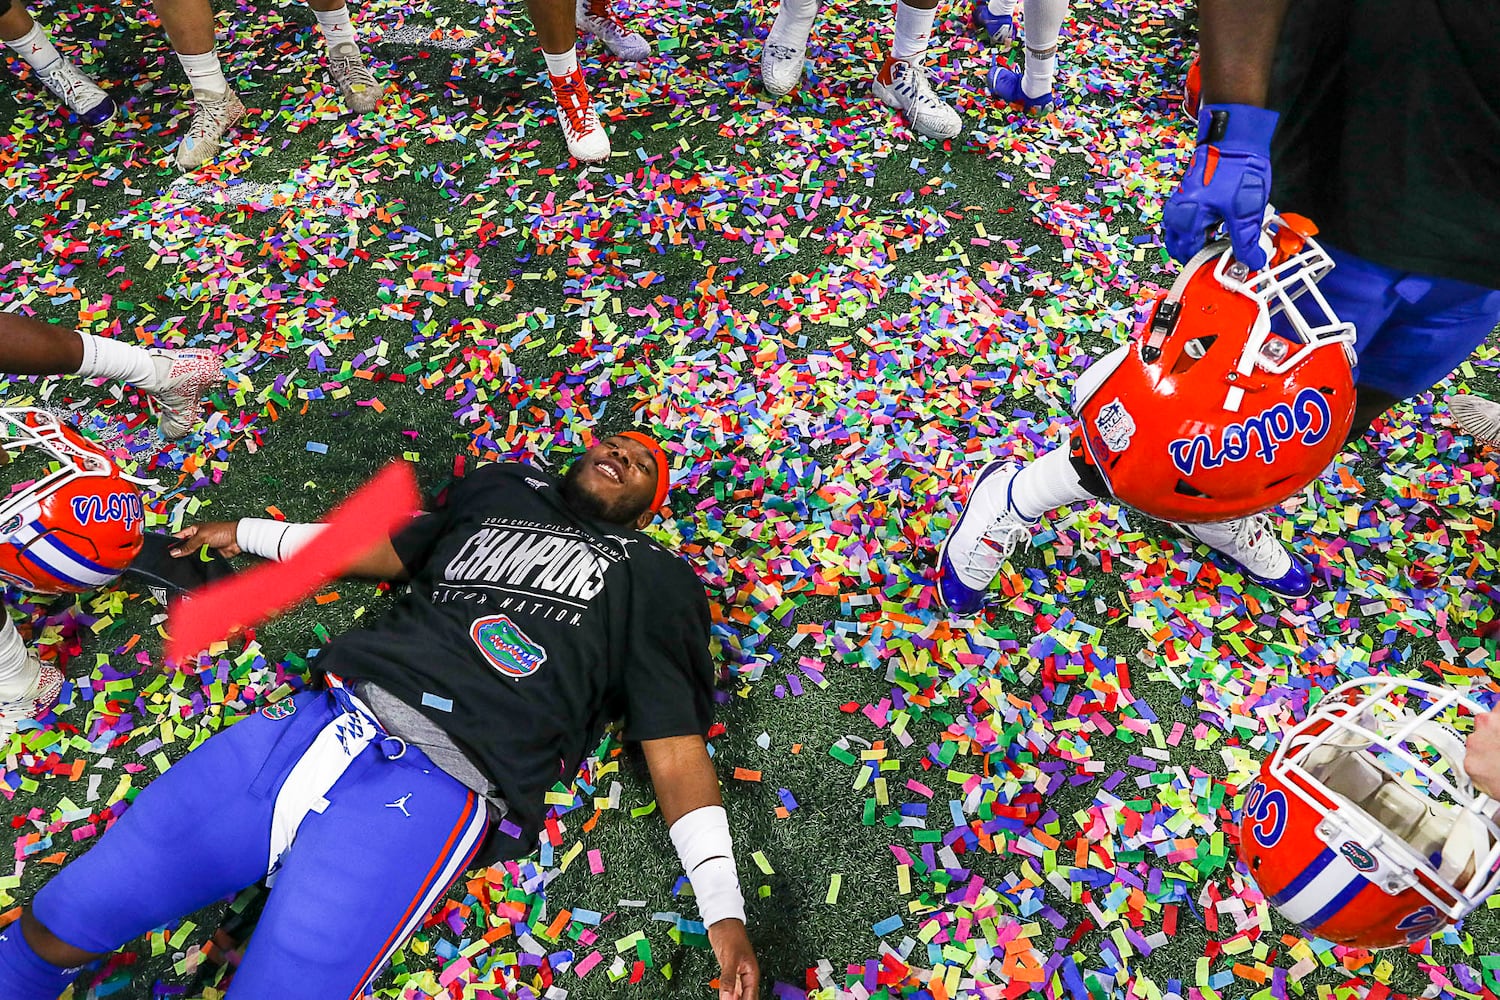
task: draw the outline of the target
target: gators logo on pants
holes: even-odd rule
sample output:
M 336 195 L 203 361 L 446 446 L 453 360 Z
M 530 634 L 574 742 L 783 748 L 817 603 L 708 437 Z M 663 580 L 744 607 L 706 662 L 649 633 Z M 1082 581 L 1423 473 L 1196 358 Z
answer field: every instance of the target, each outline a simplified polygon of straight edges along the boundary
M 533 641 L 505 615 L 492 615 L 477 619 L 472 623 L 470 633 L 472 639 L 491 664 L 505 676 L 519 678 L 532 675 L 547 659 L 545 649 Z

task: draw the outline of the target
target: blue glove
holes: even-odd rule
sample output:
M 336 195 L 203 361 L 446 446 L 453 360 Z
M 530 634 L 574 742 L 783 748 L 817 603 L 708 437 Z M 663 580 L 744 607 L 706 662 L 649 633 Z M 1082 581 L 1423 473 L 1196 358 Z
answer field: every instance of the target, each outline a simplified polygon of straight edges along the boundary
M 1185 262 L 1205 245 L 1207 230 L 1223 222 L 1237 259 L 1254 270 L 1264 268 L 1267 259 L 1259 241 L 1271 188 L 1270 145 L 1279 116 L 1275 111 L 1248 105 L 1204 104 L 1199 121 L 1198 145 L 1178 190 L 1167 202 L 1162 215 L 1167 252 L 1179 262 Z

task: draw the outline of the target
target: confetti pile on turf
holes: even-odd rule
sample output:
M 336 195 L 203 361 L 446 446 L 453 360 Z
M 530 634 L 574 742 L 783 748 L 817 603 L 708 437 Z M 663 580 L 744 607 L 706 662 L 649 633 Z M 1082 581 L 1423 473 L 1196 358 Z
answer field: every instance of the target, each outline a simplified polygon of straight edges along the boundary
M 776 997 L 1087 997 L 1494 996 L 1496 917 L 1484 913 L 1413 952 L 1372 954 L 1294 935 L 1235 864 L 1233 817 L 1242 785 L 1285 727 L 1340 679 L 1393 670 L 1493 690 L 1495 460 L 1455 432 L 1439 392 L 1396 410 L 1278 519 L 1284 537 L 1318 568 L 1314 598 L 1286 607 L 1148 519 L 1107 505 L 1051 515 L 1005 571 L 997 610 L 978 620 L 948 619 L 934 607 L 929 566 L 974 471 L 987 461 L 1030 458 L 1064 439 L 1072 379 L 1133 328 L 1145 299 L 1171 279 L 1154 222 L 1188 149 L 1175 96 L 1185 56 L 1181 3 L 1078 4 L 1061 48 L 1062 107 L 1038 121 L 995 107 L 980 89 L 989 59 L 954 8 L 939 28 L 933 82 L 965 114 L 966 136 L 950 148 L 915 139 L 865 88 L 889 16 L 880 5 L 826 4 L 800 91 L 777 103 L 757 87 L 767 8 L 680 1 L 629 12 L 659 54 L 641 68 L 585 57 L 619 155 L 588 173 L 568 165 L 526 27 L 501 6 L 370 3 L 358 15 L 379 75 L 393 86 L 374 115 L 350 118 L 312 56 L 320 42 L 302 5 L 230 5 L 224 62 L 251 110 L 234 145 L 208 168 L 181 179 L 168 160 L 187 123 L 178 70 L 144 7 L 77 7 L 52 20 L 104 45 L 93 67 L 124 103 L 124 122 L 105 138 L 69 129 L 27 80 L 0 122 L 1 306 L 138 343 L 212 346 L 232 372 L 201 434 L 164 445 L 133 390 L 13 378 L 4 401 L 66 409 L 151 488 L 152 523 L 163 528 L 276 497 L 243 469 L 260 450 L 336 459 L 349 447 L 331 420 L 413 398 L 437 420 L 397 449 L 455 474 L 496 458 L 564 464 L 601 426 L 652 425 L 675 457 L 673 515 L 658 530 L 694 562 L 715 601 L 714 648 L 731 677 L 714 749 L 738 824 L 763 803 L 739 860 L 756 935 L 792 934 L 798 953 L 765 971 Z M 470 874 L 395 958 L 381 997 L 660 995 L 708 945 L 689 891 L 673 868 L 648 797 L 635 799 L 609 740 L 574 783 L 556 788 L 541 853 L 525 862 Z M 17 866 L 0 884 L 1 921 L 65 858 L 85 849 L 171 761 L 239 716 L 299 689 L 312 652 L 268 657 L 258 639 L 215 650 L 193 675 L 159 672 L 161 613 L 146 596 L 115 589 L 74 603 L 9 596 L 47 657 L 67 664 L 71 680 L 54 718 L 14 740 L 4 762 Z M 239 896 L 221 927 L 191 918 L 154 933 L 92 973 L 99 997 L 139 984 L 139 965 L 217 997 L 258 900 Z M 835 833 L 831 823 L 885 839 L 880 869 L 865 879 L 835 856 L 813 858 L 819 880 L 789 886 L 779 873 Z M 669 909 L 595 889 L 624 865 L 652 872 Z M 320 644 L 359 614 L 326 596 L 301 646 Z M 1455 380 L 1493 391 L 1496 352 L 1485 347 Z M 775 728 L 808 700 L 831 722 L 812 733 Z M 591 834 L 626 828 L 640 852 L 600 851 Z M 821 920 L 859 929 L 827 953 Z M 813 756 L 838 792 L 793 775 Z M 865 697 L 842 703 L 830 693 L 853 673 Z

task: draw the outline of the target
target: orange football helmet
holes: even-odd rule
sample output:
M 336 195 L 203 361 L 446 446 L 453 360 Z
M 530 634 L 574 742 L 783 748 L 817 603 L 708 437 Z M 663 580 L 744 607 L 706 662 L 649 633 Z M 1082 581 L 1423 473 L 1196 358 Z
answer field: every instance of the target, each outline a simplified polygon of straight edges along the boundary
M 1500 887 L 1500 804 L 1474 788 L 1463 769 L 1464 749 L 1460 735 L 1485 708 L 1457 690 L 1399 677 L 1373 677 L 1347 682 L 1329 693 L 1303 723 L 1286 735 L 1248 789 L 1238 827 L 1240 857 L 1270 903 L 1288 920 L 1307 932 L 1339 943 L 1371 949 L 1409 945 L 1466 916 Z
M 52 460 L 41 477 L 22 486 L 0 502 L 0 579 L 29 591 L 58 594 L 87 591 L 115 580 L 135 557 L 143 543 L 145 513 L 140 491 L 100 449 L 46 411 L 27 408 L 0 409 L 0 456 L 7 462 L 28 448 L 38 448 Z
M 1169 291 L 1155 302 L 1144 329 L 1131 343 L 1099 361 L 1079 378 L 1075 393 L 1082 450 L 1117 499 L 1157 518 L 1190 523 L 1222 521 L 1264 512 L 1318 478 L 1342 447 L 1353 418 L 1353 325 L 1339 321 L 1315 285 L 1334 262 L 1312 238 L 1316 228 L 1301 218 L 1269 216 L 1264 238 L 1269 244 L 1267 268 L 1255 273 L 1234 259 L 1227 243 L 1214 243 L 1188 261 Z

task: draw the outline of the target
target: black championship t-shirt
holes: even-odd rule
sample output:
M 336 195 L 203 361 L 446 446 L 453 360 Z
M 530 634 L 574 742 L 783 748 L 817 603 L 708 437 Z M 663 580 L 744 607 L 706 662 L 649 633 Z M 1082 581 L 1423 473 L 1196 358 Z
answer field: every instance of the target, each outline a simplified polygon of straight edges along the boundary
M 1500 288 L 1500 80 L 1500 5 L 1480 0 L 1301 0 L 1290 4 L 1279 44 L 1269 104 L 1282 114 L 1273 145 L 1273 205 L 1311 218 L 1331 244 L 1383 265 Z
M 706 734 L 712 719 L 714 672 L 708 648 L 710 617 L 704 589 L 688 564 L 636 531 L 580 518 L 563 500 L 558 477 L 520 464 L 501 464 L 482 467 L 452 487 L 443 508 L 418 518 L 392 541 L 411 578 L 409 592 L 373 626 L 340 636 L 320 658 L 320 668 L 350 679 L 372 680 L 432 718 L 481 767 L 507 801 L 521 837 L 495 836 L 488 851 L 493 861 L 529 854 L 545 818 L 544 794 L 558 781 L 568 782 L 609 721 L 622 718 L 628 741 Z

